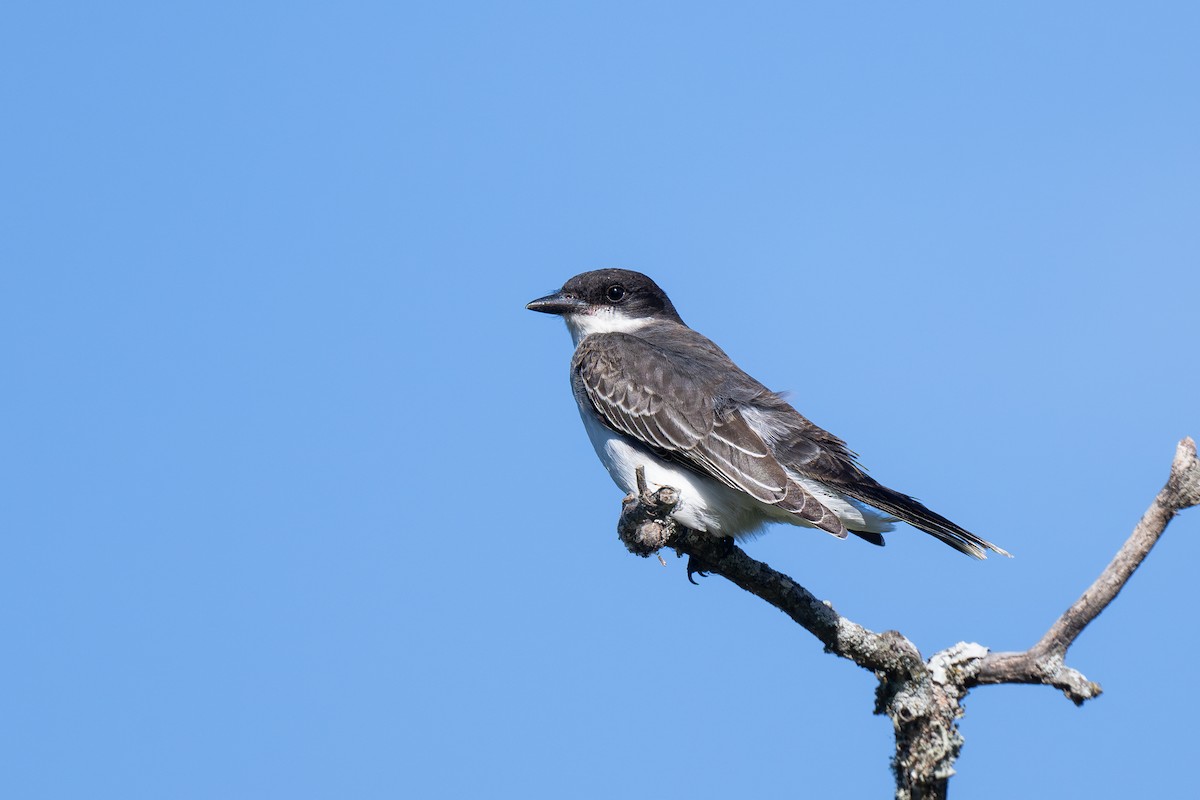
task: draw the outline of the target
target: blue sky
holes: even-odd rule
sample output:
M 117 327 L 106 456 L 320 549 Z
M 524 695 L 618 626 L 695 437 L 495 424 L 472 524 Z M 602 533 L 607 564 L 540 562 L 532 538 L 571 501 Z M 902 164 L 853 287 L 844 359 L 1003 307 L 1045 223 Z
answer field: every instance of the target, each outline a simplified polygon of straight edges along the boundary
M 871 629 L 900 628 L 927 654 L 964 639 L 1004 650 L 1029 646 L 1105 565 L 1161 485 L 1177 440 L 1200 432 L 1195 340 L 1200 269 L 1200 15 L 1190 3 L 843 4 L 61 3 L 10 3 L 0 27 L 0 224 L 4 530 L 0 575 L 0 746 L 6 754 L 0 795 L 17 798 L 729 797 L 756 793 L 888 797 L 891 725 L 870 714 L 874 681 L 759 601 L 714 578 L 692 588 L 672 557 L 667 568 L 627 555 L 613 533 L 620 497 L 589 449 L 567 387 L 568 338 L 560 323 L 522 308 L 580 270 L 619 265 L 652 274 L 690 322 L 819 424 L 846 438 L 872 473 L 1016 554 L 978 564 L 905 527 L 882 550 L 800 529 L 776 529 L 746 547 Z M 956 796 L 1178 796 L 1192 789 L 1193 725 L 1179 710 L 1199 653 L 1193 633 L 1200 514 L 1184 513 L 1114 605 L 1082 636 L 1068 659 L 1107 692 L 1080 710 L 1048 688 L 986 687 L 969 695 Z

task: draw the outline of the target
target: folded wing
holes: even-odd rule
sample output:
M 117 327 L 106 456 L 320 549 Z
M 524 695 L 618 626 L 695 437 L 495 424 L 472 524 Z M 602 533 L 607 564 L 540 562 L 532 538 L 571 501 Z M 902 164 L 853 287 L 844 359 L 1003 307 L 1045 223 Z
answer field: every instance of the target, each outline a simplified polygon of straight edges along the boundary
M 987 549 L 1008 557 L 1005 550 L 967 530 L 929 508 L 914 498 L 884 486 L 863 471 L 844 441 L 809 421 L 778 395 L 768 392 L 754 399 L 754 417 L 760 430 L 768 433 L 772 450 L 781 463 L 794 472 L 822 483 L 840 493 L 892 515 L 926 532 L 959 551 L 976 558 L 985 558 Z
M 844 538 L 847 530 L 837 516 L 791 479 L 766 442 L 751 428 L 737 406 L 729 402 L 718 407 L 722 386 L 705 382 L 704 375 L 720 376 L 721 371 L 697 368 L 704 354 L 671 353 L 669 358 L 660 348 L 640 338 L 619 332 L 588 335 L 579 345 L 572 362 L 573 383 L 577 393 L 585 396 L 607 427 L 639 441 L 661 455 L 792 514 L 824 530 Z

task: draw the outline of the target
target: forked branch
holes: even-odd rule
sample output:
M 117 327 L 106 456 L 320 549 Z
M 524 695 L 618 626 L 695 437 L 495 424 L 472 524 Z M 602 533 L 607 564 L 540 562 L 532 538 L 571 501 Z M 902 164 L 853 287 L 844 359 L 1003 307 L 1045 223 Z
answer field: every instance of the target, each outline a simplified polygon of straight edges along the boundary
M 1181 510 L 1200 504 L 1200 466 L 1194 441 L 1188 436 L 1179 443 L 1168 480 L 1117 554 L 1100 575 L 1049 629 L 1039 642 L 1027 651 L 992 653 L 982 659 L 968 685 L 1007 683 L 1035 683 L 1055 686 L 1078 705 L 1101 693 L 1100 687 L 1063 663 L 1067 650 L 1086 626 L 1096 618 L 1116 597 L 1162 535 L 1171 519 Z
M 822 642 L 826 650 L 874 672 L 880 680 L 876 711 L 892 717 L 898 744 L 893 762 L 899 799 L 943 797 L 962 741 L 955 721 L 962 715 L 961 699 L 971 687 L 986 684 L 1018 683 L 1054 685 L 1078 705 L 1101 693 L 1100 687 L 1063 663 L 1068 649 L 1086 626 L 1114 599 L 1180 510 L 1200 504 L 1200 467 L 1194 442 L 1189 436 L 1178 444 L 1169 479 L 1114 559 L 1082 596 L 1053 624 L 1040 641 L 1027 651 L 992 653 L 980 645 L 962 643 L 924 659 L 913 643 L 897 631 L 875 632 L 845 618 L 787 576 L 754 559 L 731 542 L 676 525 L 670 515 L 680 497 L 672 487 L 649 488 L 640 469 L 637 493 L 625 498 L 617 532 L 630 551 L 645 557 L 667 546 L 689 557 L 688 574 L 718 574 L 783 611 Z

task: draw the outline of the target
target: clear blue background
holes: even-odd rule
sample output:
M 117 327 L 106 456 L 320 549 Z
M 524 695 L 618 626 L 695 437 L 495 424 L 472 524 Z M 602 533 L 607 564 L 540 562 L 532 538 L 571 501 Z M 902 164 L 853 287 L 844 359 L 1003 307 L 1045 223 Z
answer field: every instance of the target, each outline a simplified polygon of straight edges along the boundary
M 11 3 L 0 24 L 0 161 L 3 550 L 0 554 L 0 795 L 11 798 L 226 798 L 890 796 L 891 724 L 870 714 L 875 681 L 762 603 L 716 578 L 692 588 L 674 557 L 667 568 L 627 555 L 613 533 L 620 497 L 588 447 L 566 384 L 570 343 L 561 323 L 522 308 L 582 270 L 617 265 L 647 271 L 669 291 L 686 320 L 857 450 L 874 475 L 1013 551 L 1017 558 L 974 562 L 906 527 L 882 550 L 800 529 L 777 529 L 747 547 L 872 629 L 901 628 L 928 654 L 964 639 L 1004 650 L 1029 646 L 1106 564 L 1163 482 L 1177 440 L 1200 432 L 1196 307 L 1200 281 L 1200 13 L 1194 3 L 817 4 Z M 969 695 L 956 796 L 1180 796 L 1194 788 L 1195 731 L 1187 701 L 1200 649 L 1195 640 L 1200 511 L 1181 516 L 1115 605 L 1083 634 L 1068 659 L 1107 691 L 1080 710 L 1047 687 L 987 687 Z

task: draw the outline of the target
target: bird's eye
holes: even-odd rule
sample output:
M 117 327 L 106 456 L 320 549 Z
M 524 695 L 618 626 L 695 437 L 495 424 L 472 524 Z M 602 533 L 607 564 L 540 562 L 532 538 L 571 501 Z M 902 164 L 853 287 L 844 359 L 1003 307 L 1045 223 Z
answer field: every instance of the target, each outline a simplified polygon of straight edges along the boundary
M 614 303 L 618 303 L 626 296 L 626 291 L 624 287 L 618 284 L 609 287 L 606 291 L 606 297 L 609 302 Z

